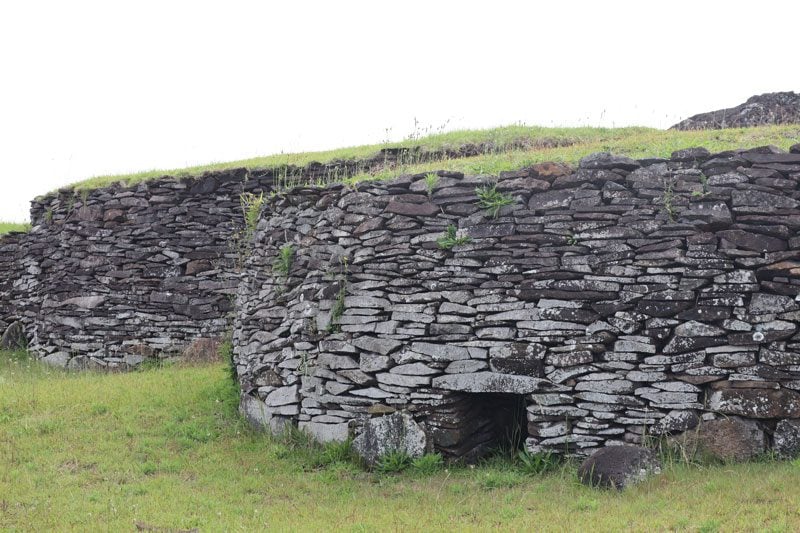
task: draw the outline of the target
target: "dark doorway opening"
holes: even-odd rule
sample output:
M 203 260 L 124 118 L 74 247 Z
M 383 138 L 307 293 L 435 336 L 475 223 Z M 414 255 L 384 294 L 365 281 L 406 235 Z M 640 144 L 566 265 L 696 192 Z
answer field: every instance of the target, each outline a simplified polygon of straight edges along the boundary
M 432 431 L 435 448 L 447 458 L 463 460 L 468 463 L 474 463 L 484 457 L 498 452 L 512 454 L 523 448 L 528 435 L 527 428 L 526 402 L 523 395 L 499 393 L 457 393 L 450 398 L 450 402 L 439 406 L 428 418 L 428 424 Z

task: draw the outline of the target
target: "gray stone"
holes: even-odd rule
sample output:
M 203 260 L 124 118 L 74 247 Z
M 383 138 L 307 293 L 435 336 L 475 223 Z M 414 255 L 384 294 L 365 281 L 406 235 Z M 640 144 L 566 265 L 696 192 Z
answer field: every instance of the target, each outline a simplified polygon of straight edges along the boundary
M 424 455 L 428 448 L 427 436 L 422 426 L 415 421 L 412 416 L 405 412 L 395 412 L 395 413 L 367 420 L 364 425 L 361 432 L 353 439 L 353 448 L 368 466 L 375 466 L 380 458 L 394 452 L 400 452 L 414 458 Z
M 264 402 L 268 407 L 275 407 L 299 402 L 299 391 L 297 385 L 292 385 L 294 386 L 281 387 L 269 393 Z
M 411 345 L 411 350 L 430 357 L 434 361 L 452 361 L 470 358 L 469 350 L 465 347 L 445 344 L 435 344 L 423 342 L 413 342 Z
M 721 413 L 759 419 L 768 418 L 800 418 L 800 393 L 786 389 L 775 390 L 755 389 L 726 389 L 714 391 L 710 396 L 708 402 L 708 409 Z
M 782 420 L 777 423 L 773 436 L 774 446 L 775 451 L 781 458 L 792 459 L 800 457 L 800 420 L 795 419 L 793 420 Z
M 655 422 L 650 428 L 650 432 L 654 435 L 662 435 L 683 432 L 695 428 L 699 422 L 699 418 L 696 412 L 692 410 L 672 410 L 664 417 Z
M 636 446 L 608 446 L 595 452 L 583 462 L 578 471 L 579 478 L 582 483 L 594 487 L 612 488 L 621 490 L 645 480 L 648 476 L 661 473 L 661 466 L 657 456 L 653 450 Z
M 376 377 L 379 383 L 390 385 L 410 388 L 425 387 L 431 384 L 431 376 L 408 375 L 388 373 L 377 373 Z
M 350 436 L 349 422 L 332 424 L 328 423 L 310 422 L 302 421 L 298 423 L 298 427 L 301 431 L 305 432 L 321 443 L 334 442 L 345 442 Z
M 374 337 L 363 336 L 355 338 L 351 341 L 352 345 L 365 351 L 377 353 L 383 355 L 388 355 L 401 347 L 402 343 L 394 340 Z
M 397 366 L 390 369 L 390 373 L 418 376 L 423 376 L 437 374 L 441 372 L 428 366 L 423 363 L 411 363 Z
M 501 393 L 528 394 L 536 392 L 548 391 L 558 387 L 548 380 L 531 377 L 490 372 L 476 372 L 464 374 L 450 374 L 434 378 L 431 384 L 435 388 L 464 392 L 479 393 Z
M 359 362 L 359 366 L 362 371 L 370 373 L 384 370 L 390 367 L 392 361 L 389 356 L 380 356 L 365 354 L 361 354 Z

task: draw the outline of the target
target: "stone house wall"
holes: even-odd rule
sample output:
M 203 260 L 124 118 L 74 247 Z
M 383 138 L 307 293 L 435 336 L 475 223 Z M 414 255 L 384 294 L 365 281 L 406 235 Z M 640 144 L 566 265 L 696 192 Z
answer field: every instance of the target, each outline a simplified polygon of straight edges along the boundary
M 234 337 L 235 360 L 242 389 L 242 410 L 254 422 L 279 430 L 286 423 L 296 424 L 321 440 L 362 439 L 390 416 L 423 433 L 427 447 L 457 457 L 479 457 L 510 430 L 523 433 L 527 449 L 587 455 L 600 446 L 642 442 L 644 436 L 681 432 L 714 419 L 751 419 L 767 444 L 781 439 L 780 432 L 800 419 L 800 303 L 800 189 L 800 155 L 769 147 L 713 154 L 701 148 L 675 152 L 670 159 L 633 160 L 601 153 L 584 158 L 576 170 L 552 163 L 484 177 L 439 172 L 437 181 L 421 174 L 357 187 L 299 188 L 271 203 L 262 215 L 238 293 Z M 493 217 L 477 202 L 476 188 L 491 183 L 514 200 Z M 447 249 L 438 244 L 451 224 L 469 240 Z

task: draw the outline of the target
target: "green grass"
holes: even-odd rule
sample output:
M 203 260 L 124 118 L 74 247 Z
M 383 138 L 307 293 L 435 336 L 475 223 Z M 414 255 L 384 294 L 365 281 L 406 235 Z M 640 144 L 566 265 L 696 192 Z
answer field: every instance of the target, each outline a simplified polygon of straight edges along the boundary
M 670 466 L 664 474 L 622 493 L 594 490 L 576 483 L 574 463 L 560 466 L 544 474 L 530 474 L 506 461 L 494 461 L 474 469 L 427 465 L 425 475 L 412 467 L 400 474 L 367 473 L 350 462 L 346 445 L 311 452 L 300 436 L 283 442 L 248 429 L 236 415 L 237 394 L 222 363 L 195 367 L 176 366 L 126 374 L 66 373 L 42 367 L 20 355 L 0 354 L 0 530 L 47 531 L 130 531 L 138 523 L 152 527 L 189 529 L 197 526 L 201 531 L 345 530 L 483 531 L 487 529 L 553 531 L 576 530 L 608 531 L 631 530 L 745 530 L 794 531 L 800 528 L 800 463 L 765 462 L 707 467 Z
M 30 225 L 31 224 L 27 223 L 0 222 L 0 235 L 6 234 L 12 232 L 26 232 L 30 230 Z
M 493 143 L 495 149 L 486 155 L 417 164 L 406 164 L 351 178 L 356 181 L 367 179 L 384 179 L 404 173 L 417 173 L 438 170 L 450 170 L 481 174 L 491 174 L 545 161 L 577 162 L 580 158 L 592 152 L 609 151 L 634 157 L 667 156 L 674 150 L 703 145 L 713 152 L 723 150 L 767 144 L 774 144 L 785 149 L 800 140 L 800 126 L 791 125 L 740 129 L 693 131 L 668 131 L 639 127 L 615 128 L 553 128 L 521 126 L 511 126 L 482 130 L 462 130 L 394 143 L 359 146 L 328 151 L 273 155 L 229 162 L 223 162 L 178 169 L 159 169 L 124 175 L 98 176 L 73 184 L 74 190 L 89 190 L 120 182 L 130 185 L 167 175 L 182 177 L 197 175 L 207 171 L 244 167 L 252 169 L 290 165 L 304 166 L 313 161 L 325 163 L 337 160 L 358 160 L 375 156 L 383 148 L 419 146 L 428 151 L 456 149 L 465 144 Z M 522 141 L 529 146 L 524 149 L 508 149 Z M 552 148 L 542 147 L 553 144 L 560 145 Z

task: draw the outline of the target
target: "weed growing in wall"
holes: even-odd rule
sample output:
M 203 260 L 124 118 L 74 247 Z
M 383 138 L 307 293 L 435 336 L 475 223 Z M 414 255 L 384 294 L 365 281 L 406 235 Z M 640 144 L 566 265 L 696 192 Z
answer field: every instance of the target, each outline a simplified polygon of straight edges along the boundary
M 455 246 L 470 243 L 472 239 L 466 235 L 458 236 L 456 226 L 451 224 L 452 225 L 448 225 L 444 235 L 437 240 L 437 245 L 442 249 L 451 249 Z
M 429 197 L 432 196 L 433 192 L 437 185 L 439 181 L 439 176 L 434 173 L 429 173 L 425 175 L 424 181 L 426 188 L 427 193 Z
M 691 196 L 698 197 L 704 197 L 710 193 L 708 183 L 708 177 L 702 174 L 701 174 L 699 178 L 702 187 L 701 191 L 694 191 Z
M 511 195 L 503 193 L 497 190 L 497 184 L 490 186 L 486 185 L 475 189 L 475 192 L 478 197 L 478 204 L 483 209 L 493 218 L 497 218 L 501 209 L 506 206 L 514 204 L 515 200 Z
M 248 192 L 240 194 L 240 203 L 242 208 L 245 226 L 245 234 L 248 239 L 252 237 L 255 231 L 260 215 L 265 199 L 263 193 L 256 194 Z
M 662 196 L 662 204 L 664 209 L 668 216 L 670 222 L 675 222 L 676 209 L 674 205 L 675 196 L 673 190 L 673 186 L 671 182 L 665 186 L 663 195 Z
M 295 250 L 293 245 L 289 243 L 282 245 L 273 263 L 273 270 L 281 274 L 285 277 L 288 277 L 294 257 Z
M 240 205 L 242 210 L 243 222 L 244 225 L 242 229 L 234 231 L 231 237 L 231 248 L 236 252 L 237 258 L 237 267 L 241 269 L 252 251 L 252 242 L 264 203 L 266 200 L 263 193 L 256 194 L 249 192 L 240 193 Z

